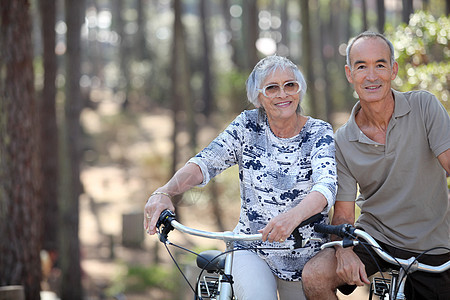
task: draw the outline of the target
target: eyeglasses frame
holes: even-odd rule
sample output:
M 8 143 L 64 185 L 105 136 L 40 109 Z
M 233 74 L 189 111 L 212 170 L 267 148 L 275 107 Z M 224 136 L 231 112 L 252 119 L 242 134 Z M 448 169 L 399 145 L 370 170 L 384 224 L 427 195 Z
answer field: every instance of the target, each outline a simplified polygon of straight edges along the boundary
M 278 86 L 280 89 L 280 91 L 283 90 L 283 92 L 287 95 L 291 96 L 299 93 L 302 89 L 301 85 L 300 84 L 297 80 L 286 81 L 281 87 L 279 84 L 269 84 L 265 86 L 261 89 L 257 89 L 258 92 L 262 93 L 265 97 L 273 99 L 274 98 L 279 97 L 279 92 L 278 95 L 271 97 L 266 95 L 266 89 L 271 86 Z M 297 91 L 295 93 L 291 94 L 286 93 L 285 90 L 285 85 L 290 83 L 297 83 L 298 87 L 299 87 Z

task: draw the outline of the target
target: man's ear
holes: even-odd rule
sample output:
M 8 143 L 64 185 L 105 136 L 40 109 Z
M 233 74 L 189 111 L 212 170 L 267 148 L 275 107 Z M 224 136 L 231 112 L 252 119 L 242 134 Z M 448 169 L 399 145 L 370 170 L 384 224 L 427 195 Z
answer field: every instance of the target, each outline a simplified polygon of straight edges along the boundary
M 392 67 L 391 81 L 392 79 L 393 81 L 396 77 L 398 73 L 398 69 L 399 67 L 397 62 L 395 61 Z
M 351 75 L 351 68 L 347 65 L 345 65 L 345 74 L 347 79 L 350 84 L 354 83 L 353 82 Z

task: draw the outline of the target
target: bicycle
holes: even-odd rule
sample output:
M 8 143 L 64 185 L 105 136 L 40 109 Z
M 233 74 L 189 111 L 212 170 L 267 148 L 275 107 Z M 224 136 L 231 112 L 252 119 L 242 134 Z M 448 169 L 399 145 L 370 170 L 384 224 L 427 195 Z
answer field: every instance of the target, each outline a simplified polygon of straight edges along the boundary
M 231 273 L 234 251 L 243 250 L 234 248 L 234 241 L 257 241 L 262 240 L 262 234 L 238 234 L 231 232 L 212 232 L 194 229 L 183 225 L 177 221 L 173 212 L 169 210 L 165 210 L 161 214 L 157 223 L 158 232 L 157 232 L 159 239 L 165 246 L 175 264 L 194 293 L 196 299 L 230 300 L 235 299 L 233 287 L 233 281 Z M 169 232 L 175 229 L 187 234 L 212 239 L 216 239 L 224 241 L 226 245 L 226 250 L 222 252 L 218 250 L 208 250 L 204 251 L 199 254 L 172 243 L 168 239 Z M 171 245 L 197 255 L 196 263 L 201 270 L 197 279 L 196 287 L 193 288 L 170 252 L 167 245 Z M 286 248 L 269 248 L 282 250 L 291 249 L 297 249 L 304 246 L 311 241 L 323 241 L 319 238 L 303 238 L 302 234 L 297 229 L 309 224 L 313 224 L 323 219 L 323 215 L 319 213 L 304 221 L 293 231 L 292 235 L 295 241 L 293 246 Z M 206 271 L 209 275 L 201 276 Z
M 398 269 L 394 267 L 388 270 L 390 278 L 385 278 L 381 269 L 380 272 L 382 277 L 373 278 L 370 287 L 369 300 L 375 295 L 384 300 L 402 300 L 406 299 L 404 292 L 405 285 L 408 274 L 418 271 L 433 273 L 439 273 L 450 269 L 450 261 L 438 266 L 433 266 L 417 262 L 417 257 L 412 257 L 408 259 L 395 258 L 384 251 L 376 241 L 366 232 L 356 228 L 349 224 L 334 225 L 318 224 L 313 227 L 316 232 L 328 234 L 334 234 L 344 239 L 340 241 L 334 241 L 323 244 L 320 249 L 323 249 L 337 245 L 345 248 L 362 244 L 372 247 L 377 254 L 384 260 L 389 263 L 398 266 Z M 361 241 L 360 238 L 366 241 Z

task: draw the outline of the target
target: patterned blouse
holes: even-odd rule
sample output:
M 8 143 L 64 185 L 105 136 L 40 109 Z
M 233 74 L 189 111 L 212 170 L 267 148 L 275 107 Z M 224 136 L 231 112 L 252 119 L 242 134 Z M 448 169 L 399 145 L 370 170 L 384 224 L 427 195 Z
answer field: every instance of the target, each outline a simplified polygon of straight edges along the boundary
M 241 206 L 239 222 L 234 230 L 235 233 L 256 234 L 274 217 L 289 210 L 297 205 L 313 190 L 322 193 L 329 203 L 322 213 L 324 217 L 318 222 L 323 223 L 328 222 L 327 213 L 334 203 L 337 189 L 334 140 L 331 124 L 309 117 L 306 123 L 299 134 L 291 138 L 280 138 L 274 135 L 269 126 L 267 119 L 256 109 L 242 112 L 227 128 L 204 149 L 188 161 L 198 165 L 202 170 L 204 181 L 200 186 L 206 185 L 212 178 L 231 166 L 238 164 L 239 171 Z M 320 242 L 310 242 L 303 248 L 292 250 L 270 250 L 261 248 L 287 248 L 295 243 L 292 235 L 284 242 L 236 242 L 236 248 L 260 248 L 251 250 L 264 259 L 275 275 L 282 279 L 290 281 L 300 281 L 304 264 L 320 250 Z M 318 237 L 326 241 L 326 237 L 313 231 L 313 224 L 301 228 L 300 232 L 304 238 Z

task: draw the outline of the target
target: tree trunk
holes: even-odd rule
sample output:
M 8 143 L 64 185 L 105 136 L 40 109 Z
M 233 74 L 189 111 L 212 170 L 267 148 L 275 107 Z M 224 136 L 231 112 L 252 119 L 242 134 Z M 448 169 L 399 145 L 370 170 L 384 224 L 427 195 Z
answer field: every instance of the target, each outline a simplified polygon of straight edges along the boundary
M 79 83 L 81 75 L 81 40 L 80 33 L 82 22 L 84 15 L 84 1 L 65 0 L 65 11 L 67 26 L 66 78 L 65 118 L 63 143 L 62 180 L 61 218 L 60 253 L 60 261 L 62 273 L 61 292 L 61 298 L 65 300 L 82 300 L 83 294 L 81 280 L 80 251 L 80 245 L 78 232 L 79 222 L 79 197 L 82 191 L 82 185 L 80 179 L 80 163 L 81 157 L 80 136 L 81 132 L 80 119 L 82 104 L 81 92 Z
M 56 21 L 56 5 L 54 0 L 39 0 L 42 24 L 43 55 L 44 77 L 44 85 L 40 101 L 40 122 L 41 126 L 40 141 L 42 176 L 42 186 L 46 187 L 42 189 L 43 209 L 43 248 L 51 252 L 57 252 L 58 248 L 58 217 L 59 213 L 58 206 L 58 141 L 58 132 L 56 116 L 56 89 L 55 82 L 57 70 L 57 58 L 55 52 L 55 45 L 56 35 L 54 30 Z
M 377 17 L 378 15 L 377 24 L 377 28 L 379 32 L 380 33 L 384 33 L 385 21 L 385 15 L 386 15 L 385 11 L 385 7 L 384 0 L 378 0 L 376 1 L 377 5 Z
M 402 14 L 402 22 L 408 25 L 410 16 L 414 11 L 413 10 L 413 0 L 402 0 L 402 7 L 403 5 Z
M 38 141 L 39 130 L 34 85 L 33 60 L 33 51 L 31 35 L 31 20 L 29 12 L 29 2 L 25 0 L 3 1 L 0 7 L 0 89 L 1 93 L 0 114 L 0 286 L 9 285 L 24 285 L 26 299 L 40 299 L 40 291 L 41 271 L 40 260 L 42 217 L 40 192 L 39 152 Z
M 138 13 L 137 20 L 138 30 L 136 34 L 135 50 L 137 59 L 142 60 L 144 60 L 150 57 L 149 52 L 146 45 L 146 19 L 145 14 L 147 7 L 146 9 L 145 1 L 143 0 L 137 0 L 137 15 Z
M 367 12 L 367 0 L 362 0 L 362 22 L 363 26 L 362 31 L 367 31 L 368 29 Z
M 320 55 L 323 66 L 322 70 L 323 70 L 322 76 L 325 83 L 324 87 L 325 109 L 325 121 L 331 122 L 331 115 L 333 107 L 331 92 L 332 86 L 330 78 L 330 74 L 328 70 L 329 65 L 335 58 L 333 53 L 331 53 L 331 49 L 335 49 L 335 45 L 330 44 L 335 40 L 334 36 L 336 36 L 338 32 L 338 28 L 339 24 L 334 22 L 333 11 L 334 6 L 331 2 L 327 9 L 329 13 L 327 20 L 320 19 L 320 5 L 319 7 L 317 16 L 320 21 L 319 24 L 320 36 L 319 34 L 320 50 Z
M 259 34 L 258 28 L 258 4 L 256 0 L 247 0 L 243 2 L 244 12 L 244 25 L 245 35 L 244 35 L 246 54 L 246 68 L 251 71 L 258 61 L 258 55 L 256 47 L 256 42 L 258 38 Z
M 230 8 L 229 0 L 222 0 L 220 2 L 222 6 L 222 12 L 224 19 L 226 29 L 229 33 L 231 38 L 230 43 L 232 50 L 231 58 L 235 67 L 239 70 L 243 70 L 244 69 L 241 52 L 241 39 L 238 34 L 240 31 L 233 29 L 231 25 Z
M 130 59 L 130 54 L 131 50 L 128 44 L 127 35 L 124 29 L 125 27 L 125 22 L 122 16 L 123 5 L 128 3 L 122 0 L 115 0 L 114 4 L 115 20 L 115 29 L 120 37 L 120 41 L 118 49 L 118 57 L 121 73 L 119 84 L 119 90 L 123 91 L 125 98 L 122 107 L 125 111 L 129 103 L 130 77 L 129 63 Z
M 214 103 L 214 96 L 212 92 L 213 79 L 210 64 L 210 41 L 208 31 L 209 26 L 207 24 L 208 17 L 207 10 L 207 0 L 200 0 L 200 5 L 201 29 L 203 41 L 203 54 L 202 58 L 203 80 L 203 90 L 202 97 L 203 107 L 203 111 L 206 117 L 209 117 L 213 111 Z
M 311 35 L 311 30 L 309 14 L 309 0 L 300 0 L 300 7 L 302 27 L 302 57 L 303 65 L 306 70 L 305 79 L 307 81 L 310 98 L 311 116 L 317 117 L 318 113 L 316 99 L 316 90 L 314 86 L 315 80 L 314 72 L 313 67 L 313 58 L 312 51 L 313 43 Z
M 190 88 L 189 81 L 188 66 L 186 46 L 184 38 L 185 37 L 184 30 L 181 18 L 182 16 L 182 6 L 181 0 L 173 0 L 174 22 L 172 53 L 172 62 L 171 79 L 173 88 L 171 97 L 173 116 L 173 125 L 172 142 L 173 146 L 172 155 L 172 167 L 171 174 L 174 175 L 178 168 L 180 147 L 177 140 L 178 133 L 182 127 L 179 115 L 184 110 L 192 109 Z M 181 195 L 174 197 L 174 206 L 177 207 L 179 202 L 181 199 Z M 180 211 L 177 209 L 177 216 L 181 221 Z M 192 113 L 188 112 L 188 117 Z M 194 138 L 191 134 L 191 138 Z

